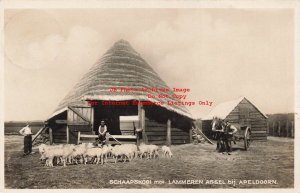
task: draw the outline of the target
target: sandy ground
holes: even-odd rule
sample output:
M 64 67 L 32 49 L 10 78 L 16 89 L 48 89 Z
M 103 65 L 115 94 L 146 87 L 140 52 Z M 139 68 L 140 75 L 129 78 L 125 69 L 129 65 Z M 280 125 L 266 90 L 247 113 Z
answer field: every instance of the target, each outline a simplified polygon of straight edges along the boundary
M 67 167 L 57 166 L 52 168 L 46 167 L 39 161 L 40 154 L 36 153 L 22 158 L 22 137 L 18 136 L 5 136 L 5 188 L 71 188 L 86 188 L 90 189 L 101 188 L 292 188 L 294 183 L 294 143 L 293 139 L 284 139 L 269 137 L 267 142 L 253 142 L 249 150 L 243 152 L 241 144 L 234 145 L 235 149 L 232 155 L 225 155 L 215 152 L 215 146 L 207 144 L 201 144 L 195 145 L 191 144 L 174 146 L 171 147 L 174 155 L 172 159 L 162 158 L 151 160 L 136 160 L 129 162 L 107 163 L 103 165 L 68 165 Z M 125 180 L 149 180 L 150 184 L 135 184 L 143 181 L 130 182 Z M 123 184 L 127 182 L 133 184 Z

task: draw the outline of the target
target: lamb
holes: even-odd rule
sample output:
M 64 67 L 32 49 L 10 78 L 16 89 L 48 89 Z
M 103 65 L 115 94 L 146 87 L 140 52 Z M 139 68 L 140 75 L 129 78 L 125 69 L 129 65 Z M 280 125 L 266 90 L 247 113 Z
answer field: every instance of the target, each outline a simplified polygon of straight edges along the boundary
M 101 158 L 102 154 L 102 148 L 94 147 L 96 148 L 90 148 L 86 150 L 87 151 L 83 154 L 84 160 L 84 164 L 87 164 L 88 158 L 89 157 L 91 158 L 95 158 L 96 164 L 98 164 Z M 101 161 L 101 164 L 103 164 L 103 158 Z
M 112 152 L 113 147 L 109 144 L 110 145 L 105 145 L 102 147 L 102 151 L 101 160 L 105 159 L 104 160 L 105 163 L 107 160 L 108 155 Z
M 140 160 L 141 159 L 142 159 L 144 154 L 146 154 L 147 157 L 148 150 L 148 146 L 146 144 L 142 143 L 141 143 L 139 147 Z
M 71 156 L 73 161 L 74 160 L 76 164 L 78 164 L 77 159 L 75 158 L 80 157 L 80 162 L 83 163 L 84 159 L 83 154 L 88 150 L 86 149 L 92 148 L 95 146 L 91 143 L 83 143 L 75 146 L 75 152 L 74 150 Z
M 46 164 L 44 165 L 48 166 L 49 165 L 49 161 L 45 155 L 45 152 L 49 150 L 50 149 L 56 149 L 63 148 L 63 147 L 62 143 L 61 145 L 51 145 L 41 144 L 39 147 L 39 152 L 41 155 L 40 160 L 42 161 L 46 159 Z M 57 160 L 57 165 L 59 161 L 59 157 Z
M 124 144 L 116 146 L 112 149 L 112 154 L 115 159 L 115 164 L 117 161 L 119 156 L 123 158 L 125 163 L 127 157 L 128 161 L 131 161 L 136 155 L 137 157 L 137 146 L 133 144 Z
M 158 148 L 159 150 L 158 146 L 154 145 L 150 144 L 152 145 L 147 145 L 143 143 L 141 143 L 139 147 L 140 158 L 142 159 L 144 154 L 146 154 L 146 157 L 150 159 L 153 157 L 154 159 L 157 155 L 158 157 Z
M 121 145 L 116 145 L 118 146 L 114 146 L 111 151 L 111 153 L 114 159 L 115 159 L 115 163 L 117 163 L 119 155 L 120 156 L 122 157 L 123 155 L 122 148 L 121 150 Z
M 46 166 L 54 167 L 53 166 L 53 160 L 55 157 L 59 159 L 61 159 L 62 162 L 64 167 L 66 166 L 66 159 L 72 154 L 75 149 L 75 145 L 71 145 L 67 144 L 69 145 L 62 145 L 52 146 L 45 148 L 43 154 L 43 158 L 47 159 L 46 162 Z
M 136 158 L 138 153 L 138 149 L 136 145 L 134 144 L 123 144 L 122 147 L 123 150 L 125 155 L 127 156 L 129 161 L 130 161 L 134 158 Z
M 149 153 L 150 158 L 153 157 L 151 158 L 156 158 L 156 155 L 158 158 L 159 153 L 158 155 L 158 151 L 159 147 L 155 145 L 149 145 L 148 153 Z
M 170 159 L 173 155 L 171 151 L 170 147 L 164 145 L 164 147 L 163 145 L 161 149 L 163 153 L 164 158 L 165 157 L 169 157 Z

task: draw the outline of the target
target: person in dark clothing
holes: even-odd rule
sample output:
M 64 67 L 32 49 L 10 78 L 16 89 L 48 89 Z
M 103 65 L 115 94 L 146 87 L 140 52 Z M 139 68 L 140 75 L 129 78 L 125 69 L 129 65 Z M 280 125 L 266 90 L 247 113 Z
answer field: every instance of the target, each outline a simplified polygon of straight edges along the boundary
M 106 126 L 104 121 L 102 120 L 98 130 L 99 135 L 98 133 L 98 135 L 100 144 L 104 145 L 106 141 L 107 126 Z
M 18 132 L 20 133 L 20 134 L 24 136 L 24 155 L 28 155 L 32 153 L 32 132 L 30 126 L 29 128 L 29 124 L 28 124 Z

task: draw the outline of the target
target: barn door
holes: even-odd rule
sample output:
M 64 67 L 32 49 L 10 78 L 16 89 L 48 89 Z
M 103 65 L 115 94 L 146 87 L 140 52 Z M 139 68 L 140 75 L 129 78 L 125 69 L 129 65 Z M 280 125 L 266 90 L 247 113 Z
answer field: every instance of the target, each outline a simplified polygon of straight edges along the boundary
M 77 143 L 78 132 L 80 131 L 83 134 L 93 134 L 93 108 L 84 106 L 80 107 L 76 106 L 76 107 L 69 106 L 68 109 L 68 117 L 67 115 L 68 121 L 68 126 L 67 130 L 69 143 Z

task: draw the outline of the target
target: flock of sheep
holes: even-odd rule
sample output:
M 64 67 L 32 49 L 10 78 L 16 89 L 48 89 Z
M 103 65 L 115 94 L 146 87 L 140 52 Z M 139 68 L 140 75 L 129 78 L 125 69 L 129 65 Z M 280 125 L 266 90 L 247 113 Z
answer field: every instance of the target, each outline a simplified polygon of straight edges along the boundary
M 103 164 L 107 161 L 108 157 L 112 157 L 116 163 L 120 159 L 124 161 L 130 161 L 139 157 L 141 159 L 145 158 L 148 159 L 159 158 L 159 150 L 162 151 L 163 157 L 167 157 L 171 158 L 173 154 L 168 146 L 162 146 L 161 149 L 156 145 L 147 145 L 142 143 L 138 146 L 134 144 L 123 144 L 114 146 L 108 145 L 104 145 L 100 147 L 96 146 L 92 143 L 83 143 L 78 145 L 70 144 L 51 145 L 41 144 L 39 147 L 39 152 L 41 155 L 41 160 L 45 160 L 45 166 L 53 167 L 55 159 L 57 165 L 61 163 L 66 167 L 67 163 L 74 164 L 85 164 L 90 163 L 99 164 L 99 163 Z

